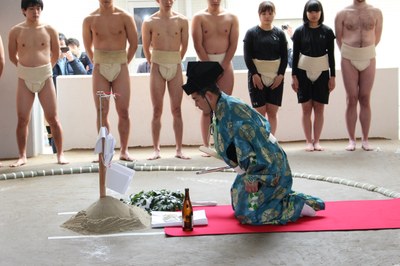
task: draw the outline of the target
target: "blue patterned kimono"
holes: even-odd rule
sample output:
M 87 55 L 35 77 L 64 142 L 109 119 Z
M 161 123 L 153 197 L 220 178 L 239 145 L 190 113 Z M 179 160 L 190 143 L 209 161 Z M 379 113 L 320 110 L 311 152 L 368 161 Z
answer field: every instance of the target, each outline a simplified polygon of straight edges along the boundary
M 292 175 L 285 152 L 270 134 L 270 126 L 268 121 L 254 109 L 240 100 L 222 93 L 218 101 L 213 121 L 215 150 L 232 169 L 238 166 L 245 172 L 238 174 L 231 188 L 231 199 L 236 218 L 243 224 L 259 225 L 264 224 L 284 224 L 296 221 L 299 217 L 305 203 L 315 210 L 323 210 L 326 206 L 321 199 L 292 191 Z M 259 182 L 259 191 L 255 193 L 249 193 L 245 191 L 244 179 L 253 182 Z

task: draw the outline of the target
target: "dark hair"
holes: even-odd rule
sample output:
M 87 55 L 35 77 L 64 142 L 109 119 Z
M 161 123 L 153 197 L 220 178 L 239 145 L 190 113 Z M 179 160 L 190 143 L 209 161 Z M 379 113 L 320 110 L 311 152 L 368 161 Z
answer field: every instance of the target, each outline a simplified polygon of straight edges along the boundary
M 43 1 L 41 0 L 22 0 L 21 3 L 21 9 L 25 10 L 29 8 L 29 7 L 40 6 L 41 10 L 43 10 Z
M 203 87 L 201 90 L 200 90 L 196 92 L 203 97 L 204 97 L 207 91 L 209 91 L 214 94 L 219 95 L 221 94 L 221 92 L 217 84 L 215 83 L 213 84 L 211 84 Z
M 275 10 L 275 5 L 270 1 L 264 1 L 259 4 L 258 14 L 261 15 L 261 13 L 265 12 L 276 13 Z
M 303 21 L 305 24 L 309 22 L 308 18 L 307 17 L 307 12 L 318 11 L 322 12 L 320 18 L 318 22 L 319 25 L 323 23 L 324 19 L 324 13 L 322 5 L 320 1 L 316 0 L 310 0 L 308 1 L 307 1 L 304 8 L 303 17 Z
M 76 46 L 79 47 L 80 45 L 79 41 L 77 39 L 73 38 L 69 38 L 66 40 L 66 44 L 67 46 L 71 44 Z
M 59 33 L 59 38 L 60 42 L 62 40 L 64 40 L 67 45 L 67 40 L 66 36 L 62 33 Z

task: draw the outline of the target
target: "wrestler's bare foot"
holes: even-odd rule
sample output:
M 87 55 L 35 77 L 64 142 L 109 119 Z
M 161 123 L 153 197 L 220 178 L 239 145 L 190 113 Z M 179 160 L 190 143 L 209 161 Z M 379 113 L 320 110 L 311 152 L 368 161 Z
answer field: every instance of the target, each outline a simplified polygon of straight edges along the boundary
M 186 156 L 181 152 L 177 152 L 175 156 L 175 158 L 182 159 L 186 160 L 191 159 L 190 157 Z
M 132 162 L 136 161 L 133 157 L 132 158 L 128 152 L 127 152 L 123 154 L 120 154 L 119 160 L 125 161 Z
M 153 155 L 152 156 L 147 158 L 147 160 L 156 160 L 161 158 L 160 153 L 160 151 L 154 151 Z
M 362 149 L 365 151 L 372 151 L 375 150 L 371 147 L 369 145 L 368 141 L 362 141 Z
M 347 151 L 355 151 L 356 147 L 356 142 L 352 140 L 349 140 L 349 143 L 347 147 L 346 148 Z
M 202 153 L 201 156 L 204 157 L 212 157 L 210 155 L 206 153 Z
M 212 157 L 210 155 L 204 152 L 202 152 L 201 156 L 204 157 Z M 211 147 L 204 145 L 204 147 L 209 148 Z
M 315 142 L 313 146 L 315 151 L 324 151 L 324 149 L 320 144 L 319 142 Z
M 57 155 L 57 158 L 58 164 L 62 165 L 69 164 L 69 161 L 65 159 L 64 155 L 62 153 L 61 155 Z
M 22 157 L 20 158 L 14 163 L 9 166 L 11 167 L 18 167 L 26 164 L 27 163 L 27 159 L 26 157 Z
M 305 151 L 310 152 L 314 151 L 314 145 L 311 143 L 306 143 L 306 146 Z

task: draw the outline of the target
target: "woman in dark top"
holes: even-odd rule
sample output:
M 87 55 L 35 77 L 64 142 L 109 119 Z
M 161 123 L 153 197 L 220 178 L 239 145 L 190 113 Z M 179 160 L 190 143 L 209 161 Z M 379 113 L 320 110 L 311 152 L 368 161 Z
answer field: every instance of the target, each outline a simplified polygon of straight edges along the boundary
M 281 106 L 283 92 L 284 76 L 288 62 L 288 57 L 287 42 L 285 34 L 282 30 L 272 25 L 276 13 L 274 4 L 269 1 L 264 1 L 260 3 L 258 12 L 260 21 L 260 24 L 249 29 L 246 34 L 244 40 L 244 59 L 248 70 L 248 87 L 252 105 L 258 112 L 264 116 L 266 115 L 271 126 L 271 133 L 274 135 L 277 127 L 277 114 L 279 106 Z
M 335 87 L 335 73 L 334 42 L 335 38 L 334 33 L 331 28 L 323 24 L 324 16 L 322 5 L 318 0 L 309 0 L 305 5 L 303 16 L 303 20 L 304 24 L 296 29 L 293 36 L 293 54 L 292 77 L 292 88 L 297 94 L 298 102 L 302 104 L 302 123 L 306 141 L 306 151 L 322 151 L 323 149 L 319 143 L 324 121 L 324 105 L 328 103 L 330 93 Z M 314 121 L 311 121 L 312 112 L 314 112 Z

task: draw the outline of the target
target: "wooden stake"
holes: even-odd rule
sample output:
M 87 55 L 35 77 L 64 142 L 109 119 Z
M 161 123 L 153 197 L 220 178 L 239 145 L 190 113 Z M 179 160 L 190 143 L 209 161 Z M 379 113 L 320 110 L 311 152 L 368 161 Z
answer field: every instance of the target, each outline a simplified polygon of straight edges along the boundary
M 106 197 L 106 170 L 103 159 L 104 157 L 104 152 L 105 140 L 106 139 L 102 138 L 102 151 L 99 155 L 99 188 L 100 198 L 102 198 Z M 100 104 L 99 105 L 99 121 L 100 125 L 99 126 L 99 130 L 101 130 L 102 126 L 102 102 L 104 94 L 104 92 L 98 90 L 97 94 L 99 97 Z

